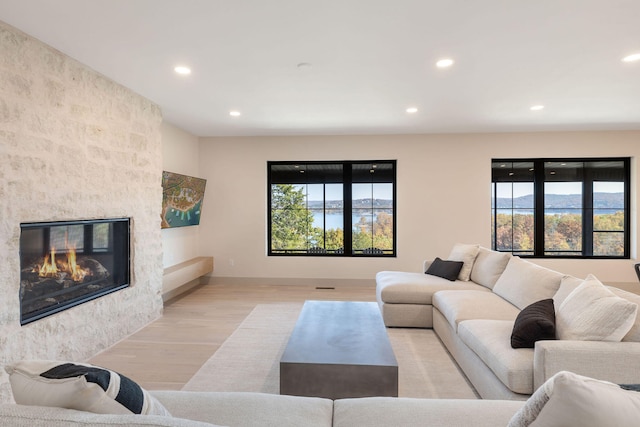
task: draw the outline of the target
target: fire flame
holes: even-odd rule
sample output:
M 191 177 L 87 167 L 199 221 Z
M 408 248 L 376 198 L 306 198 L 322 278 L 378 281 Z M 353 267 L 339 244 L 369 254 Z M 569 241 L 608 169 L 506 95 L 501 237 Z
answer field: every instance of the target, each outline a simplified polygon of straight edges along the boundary
M 90 270 L 81 268 L 76 261 L 76 251 L 74 247 L 67 247 L 67 263 L 60 261 L 56 262 L 56 251 L 54 247 L 52 247 L 49 255 L 45 256 L 43 264 L 38 267 L 38 273 L 40 277 L 54 278 L 58 278 L 64 273 L 68 274 L 73 281 L 78 282 L 83 281 L 86 276 L 91 274 Z

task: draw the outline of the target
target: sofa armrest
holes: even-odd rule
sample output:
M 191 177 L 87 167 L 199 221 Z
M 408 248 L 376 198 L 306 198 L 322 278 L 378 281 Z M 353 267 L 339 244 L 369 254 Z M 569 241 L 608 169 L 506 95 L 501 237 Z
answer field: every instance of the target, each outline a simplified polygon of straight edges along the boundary
M 432 264 L 433 260 L 424 260 L 423 263 L 423 273 L 427 273 L 426 272 L 431 264 Z
M 540 341 L 536 342 L 534 353 L 534 390 L 556 373 L 564 370 L 606 381 L 622 384 L 640 383 L 640 342 L 618 342 L 556 340 L 558 341 Z

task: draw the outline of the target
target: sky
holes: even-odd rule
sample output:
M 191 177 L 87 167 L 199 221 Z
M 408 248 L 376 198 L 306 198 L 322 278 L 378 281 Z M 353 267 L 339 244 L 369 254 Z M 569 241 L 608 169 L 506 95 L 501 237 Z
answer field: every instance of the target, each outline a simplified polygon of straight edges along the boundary
M 368 199 L 370 198 L 392 200 L 392 184 L 353 184 L 352 189 L 352 199 Z M 325 184 L 326 200 L 342 200 L 343 196 L 342 192 L 343 188 L 343 184 Z M 308 200 L 313 201 L 323 201 L 322 188 L 323 184 L 307 184 Z

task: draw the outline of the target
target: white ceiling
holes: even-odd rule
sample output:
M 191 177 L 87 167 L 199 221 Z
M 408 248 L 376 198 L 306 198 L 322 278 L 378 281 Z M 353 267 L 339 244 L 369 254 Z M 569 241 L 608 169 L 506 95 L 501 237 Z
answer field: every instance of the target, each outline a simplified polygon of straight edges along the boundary
M 640 51 L 640 0 L 0 0 L 0 19 L 45 42 L 160 105 L 166 120 L 198 136 L 422 133 L 640 129 L 640 62 L 623 63 L 620 58 Z M 444 56 L 456 60 L 451 69 L 438 69 L 434 63 Z M 193 69 L 189 77 L 175 75 L 173 67 L 186 64 Z M 544 104 L 543 111 L 529 111 L 533 104 Z M 404 112 L 410 106 L 420 109 L 415 115 Z M 228 115 L 233 108 L 242 112 L 238 118 Z M 311 68 L 297 68 L 298 63 L 311 63 Z

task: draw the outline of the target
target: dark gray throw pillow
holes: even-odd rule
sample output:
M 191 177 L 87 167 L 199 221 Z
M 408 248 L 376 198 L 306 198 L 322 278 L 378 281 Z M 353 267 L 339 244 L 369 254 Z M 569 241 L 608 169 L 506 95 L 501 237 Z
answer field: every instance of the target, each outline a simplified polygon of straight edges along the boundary
M 556 325 L 553 299 L 545 299 L 534 303 L 524 308 L 518 315 L 515 321 L 511 337 L 511 344 L 512 348 L 534 348 L 535 341 L 542 340 L 552 340 L 556 339 L 555 325 Z
M 436 257 L 429 267 L 425 273 L 447 279 L 454 282 L 457 278 L 462 268 L 464 263 L 461 261 L 455 261 L 443 260 L 438 257 Z
M 619 384 L 620 387 L 625 390 L 634 391 L 640 392 L 640 384 Z

